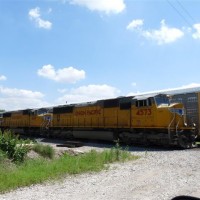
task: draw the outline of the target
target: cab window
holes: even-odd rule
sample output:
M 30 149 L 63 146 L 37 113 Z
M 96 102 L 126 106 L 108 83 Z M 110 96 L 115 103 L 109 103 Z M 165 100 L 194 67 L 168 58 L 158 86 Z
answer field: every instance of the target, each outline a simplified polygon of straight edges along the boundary
M 166 95 L 159 95 L 155 97 L 155 101 L 157 105 L 157 106 L 164 105 L 169 105 L 170 104 L 169 99 Z
M 147 99 L 143 100 L 137 100 L 135 105 L 137 106 L 135 107 L 142 107 L 151 106 L 152 105 L 151 100 L 152 99 Z

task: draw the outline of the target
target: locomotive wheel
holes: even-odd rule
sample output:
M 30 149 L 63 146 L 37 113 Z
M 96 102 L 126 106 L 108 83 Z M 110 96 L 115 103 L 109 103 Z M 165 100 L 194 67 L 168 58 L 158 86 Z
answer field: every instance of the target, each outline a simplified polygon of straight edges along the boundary
M 194 143 L 195 142 L 191 141 L 192 140 L 184 135 L 181 135 L 178 140 L 179 144 L 180 147 L 185 149 L 189 149 L 193 147 Z

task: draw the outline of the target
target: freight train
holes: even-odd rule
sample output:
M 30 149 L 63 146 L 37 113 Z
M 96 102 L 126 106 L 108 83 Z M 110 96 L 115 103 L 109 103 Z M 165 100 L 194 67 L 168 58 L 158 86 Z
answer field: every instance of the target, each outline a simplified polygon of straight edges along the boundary
M 29 135 L 40 134 L 52 137 L 79 138 L 103 140 L 111 141 L 116 140 L 129 144 L 133 143 L 162 145 L 169 146 L 178 146 L 184 148 L 193 148 L 197 134 L 195 130 L 195 126 L 188 126 L 186 120 L 186 113 L 182 103 L 170 103 L 170 97 L 165 94 L 152 95 L 148 95 L 121 97 L 110 99 L 100 100 L 93 102 L 82 103 L 57 106 L 50 108 L 30 109 L 6 112 L 1 115 L 0 122 L 0 127 L 2 131 L 9 129 L 17 133 L 21 133 Z

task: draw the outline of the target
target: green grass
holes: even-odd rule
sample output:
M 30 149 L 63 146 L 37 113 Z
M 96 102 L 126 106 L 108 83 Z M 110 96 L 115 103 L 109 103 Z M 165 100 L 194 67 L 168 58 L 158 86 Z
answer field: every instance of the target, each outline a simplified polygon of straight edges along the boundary
M 130 154 L 130 152 L 121 150 L 120 148 L 113 148 L 109 150 L 105 150 L 101 153 L 94 150 L 84 154 L 76 156 L 64 155 L 58 159 L 48 160 L 43 158 L 35 160 L 27 160 L 23 163 L 19 165 L 16 165 L 16 167 L 6 168 L 0 163 L 0 193 L 2 193 L 20 187 L 27 186 L 38 183 L 41 183 L 48 180 L 53 180 L 58 179 L 69 174 L 77 174 L 87 172 L 97 172 L 101 170 L 106 168 L 108 166 L 104 164 L 106 164 L 118 161 L 123 162 L 127 160 L 133 160 L 139 158 Z
M 6 156 L 4 152 L 1 150 L 0 151 L 0 163 L 3 162 Z
M 34 144 L 32 147 L 32 150 L 36 152 L 42 156 L 48 158 L 52 159 L 53 158 L 55 154 L 55 150 L 49 145 L 38 144 Z

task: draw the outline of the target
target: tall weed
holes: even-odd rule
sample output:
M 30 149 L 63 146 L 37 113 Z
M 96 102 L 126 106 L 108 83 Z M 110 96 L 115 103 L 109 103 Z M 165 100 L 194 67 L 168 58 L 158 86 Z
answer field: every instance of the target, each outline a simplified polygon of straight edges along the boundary
M 50 145 L 36 144 L 34 146 L 33 144 L 32 150 L 33 150 L 42 156 L 48 158 L 52 159 L 53 158 L 55 154 L 55 150 Z

